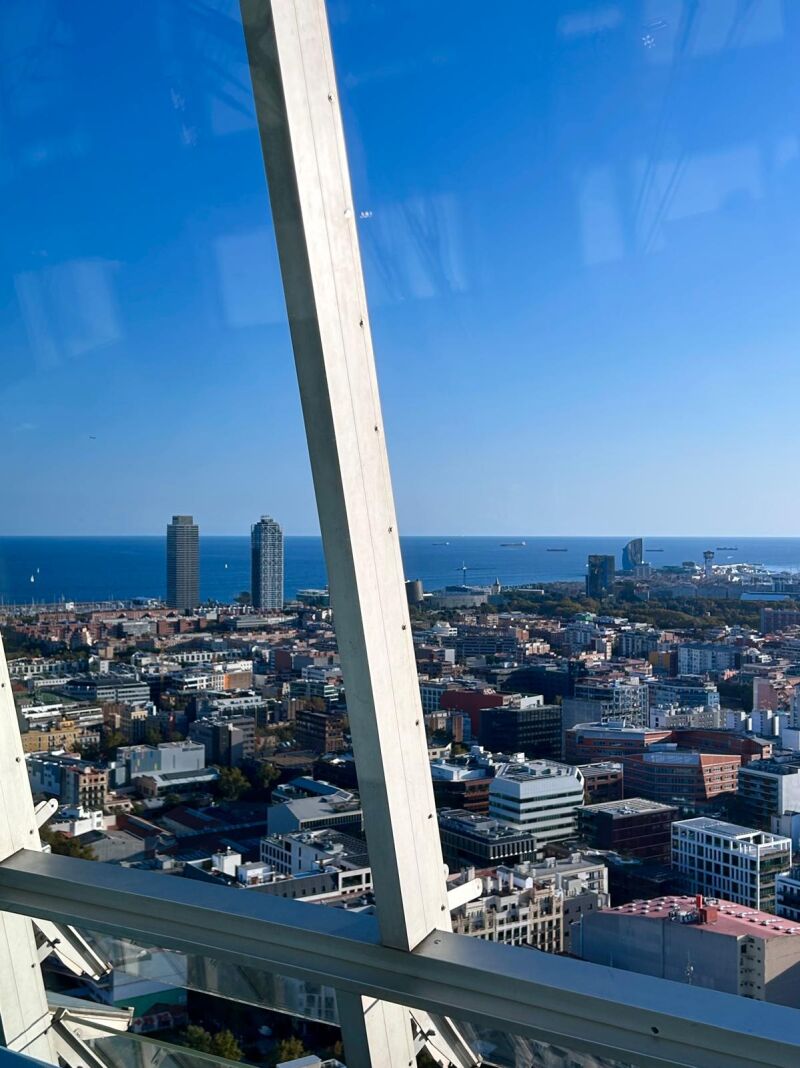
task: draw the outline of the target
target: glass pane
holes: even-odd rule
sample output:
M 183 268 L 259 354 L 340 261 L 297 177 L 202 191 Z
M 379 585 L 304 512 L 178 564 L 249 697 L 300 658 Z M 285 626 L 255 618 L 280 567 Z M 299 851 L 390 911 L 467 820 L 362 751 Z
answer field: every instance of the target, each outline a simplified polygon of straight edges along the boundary
M 112 972 L 99 983 L 100 998 L 115 1006 L 134 1006 L 133 1029 L 145 1031 L 171 1025 L 168 1019 L 171 1005 L 175 1015 L 182 1018 L 185 1013 L 187 990 L 210 995 L 307 1020 L 334 1026 L 338 1024 L 335 993 L 331 987 L 311 983 L 263 970 L 214 960 L 204 956 L 144 946 L 139 943 L 94 932 L 82 931 L 83 935 L 98 955 L 112 966 Z M 88 990 L 87 982 L 81 981 L 77 988 L 84 991 Z M 61 973 L 51 959 L 50 967 Z M 159 1007 L 164 1018 L 159 1020 Z

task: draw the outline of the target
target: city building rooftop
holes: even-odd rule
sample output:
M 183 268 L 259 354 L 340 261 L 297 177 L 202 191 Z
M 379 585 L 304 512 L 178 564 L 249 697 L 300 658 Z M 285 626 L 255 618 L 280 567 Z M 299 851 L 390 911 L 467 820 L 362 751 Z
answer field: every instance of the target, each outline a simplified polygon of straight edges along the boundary
M 671 806 L 639 797 L 622 800 L 602 802 L 584 806 L 582 811 L 599 812 L 606 812 L 615 817 L 622 818 L 646 812 L 673 811 Z
M 761 838 L 761 844 L 768 844 L 772 842 L 787 841 L 784 837 L 755 829 L 715 819 L 711 817 L 698 817 L 677 822 L 672 826 L 708 833 L 712 833 L 728 839 L 748 839 Z
M 461 830 L 470 835 L 494 839 L 515 839 L 521 836 L 529 837 L 529 832 L 522 832 L 503 824 L 491 817 L 459 809 L 445 808 L 439 810 L 438 817 L 440 826 L 447 826 L 452 829 Z
M 540 759 L 521 762 L 512 762 L 499 766 L 495 777 L 520 781 L 526 781 L 549 777 L 564 776 L 575 777 L 581 774 L 576 766 L 562 764 L 551 760 Z
M 652 919 L 670 919 L 693 927 L 698 930 L 737 937 L 753 936 L 761 938 L 787 937 L 800 935 L 800 927 L 781 917 L 724 900 L 713 898 L 704 898 L 701 908 L 710 914 L 705 923 L 700 920 L 697 898 L 689 896 L 666 896 L 647 900 L 636 900 L 623 905 L 607 908 L 600 911 Z

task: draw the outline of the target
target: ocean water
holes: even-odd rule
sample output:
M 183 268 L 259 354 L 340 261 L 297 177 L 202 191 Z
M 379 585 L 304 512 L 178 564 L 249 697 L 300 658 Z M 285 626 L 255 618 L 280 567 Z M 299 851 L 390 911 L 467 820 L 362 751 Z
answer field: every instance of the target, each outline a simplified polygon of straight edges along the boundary
M 78 601 L 165 596 L 165 537 L 0 537 L 0 598 L 5 603 L 51 603 L 62 599 Z M 401 538 L 405 570 L 408 578 L 421 578 L 427 591 L 463 581 L 465 564 L 467 583 L 486 584 L 498 578 L 503 585 L 583 579 L 589 553 L 615 554 L 619 566 L 624 537 L 445 537 L 410 536 Z M 717 563 L 749 562 L 777 570 L 800 570 L 800 538 L 740 538 L 731 535 L 700 538 L 645 538 L 645 559 L 657 566 L 691 560 L 702 562 L 702 552 L 722 545 L 736 549 L 716 552 Z M 200 543 L 201 597 L 227 602 L 249 588 L 249 537 L 205 536 Z M 327 579 L 320 538 L 287 536 L 285 540 L 285 593 L 291 598 L 300 588 L 325 586 Z M 502 545 L 524 541 L 525 545 Z

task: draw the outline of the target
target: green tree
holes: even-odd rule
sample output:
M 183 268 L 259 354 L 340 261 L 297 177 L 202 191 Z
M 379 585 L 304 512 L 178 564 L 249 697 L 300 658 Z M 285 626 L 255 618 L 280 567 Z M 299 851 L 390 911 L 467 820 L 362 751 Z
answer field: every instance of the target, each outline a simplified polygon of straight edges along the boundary
M 211 1052 L 215 1055 L 233 1061 L 241 1061 L 243 1052 L 236 1038 L 230 1030 L 226 1029 L 213 1035 L 211 1042 Z
M 274 1064 L 279 1064 L 284 1061 L 288 1061 L 308 1055 L 308 1052 L 301 1039 L 296 1036 L 290 1036 L 278 1043 L 272 1059 Z
M 183 1036 L 185 1045 L 191 1048 L 204 1053 L 212 1053 L 212 1035 L 202 1027 L 198 1025 L 190 1024 L 187 1028 Z
M 113 730 L 104 735 L 100 747 L 100 752 L 103 758 L 108 759 L 113 757 L 118 747 L 127 744 L 127 740 L 121 731 Z
M 235 768 L 220 767 L 217 788 L 219 796 L 224 800 L 234 801 L 239 800 L 250 787 L 250 783 L 240 768 Z
M 274 765 L 267 761 L 261 760 L 249 760 L 243 764 L 241 770 L 248 780 L 250 785 L 247 797 L 253 800 L 262 800 L 269 797 L 273 786 L 280 777 L 280 772 Z
M 42 842 L 49 845 L 52 853 L 87 860 L 96 860 L 97 856 L 91 846 L 83 844 L 79 840 L 72 838 L 61 832 L 55 832 L 44 826 L 40 832 Z
M 162 743 L 166 740 L 163 728 L 159 725 L 150 725 L 146 727 L 144 738 L 145 744 L 155 747 Z

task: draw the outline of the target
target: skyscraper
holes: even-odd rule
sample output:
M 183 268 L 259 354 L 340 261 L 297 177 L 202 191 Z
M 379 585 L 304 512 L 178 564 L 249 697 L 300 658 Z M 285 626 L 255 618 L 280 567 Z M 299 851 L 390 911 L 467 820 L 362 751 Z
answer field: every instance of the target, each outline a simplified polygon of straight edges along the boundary
M 280 526 L 272 517 L 264 516 L 251 529 L 251 569 L 252 579 L 251 586 L 253 607 L 260 610 L 280 610 L 283 606 L 284 567 L 284 557 L 283 534 Z
M 643 563 L 643 540 L 640 538 L 636 538 L 629 541 L 623 549 L 622 554 L 622 571 L 627 572 L 634 571 L 636 567 Z
M 191 515 L 175 515 L 167 528 L 167 606 L 183 610 L 195 608 L 199 603 L 199 530 Z
M 590 597 L 596 597 L 601 596 L 611 588 L 615 577 L 615 558 L 611 555 L 591 554 L 588 558 L 588 568 L 586 578 L 586 594 Z

